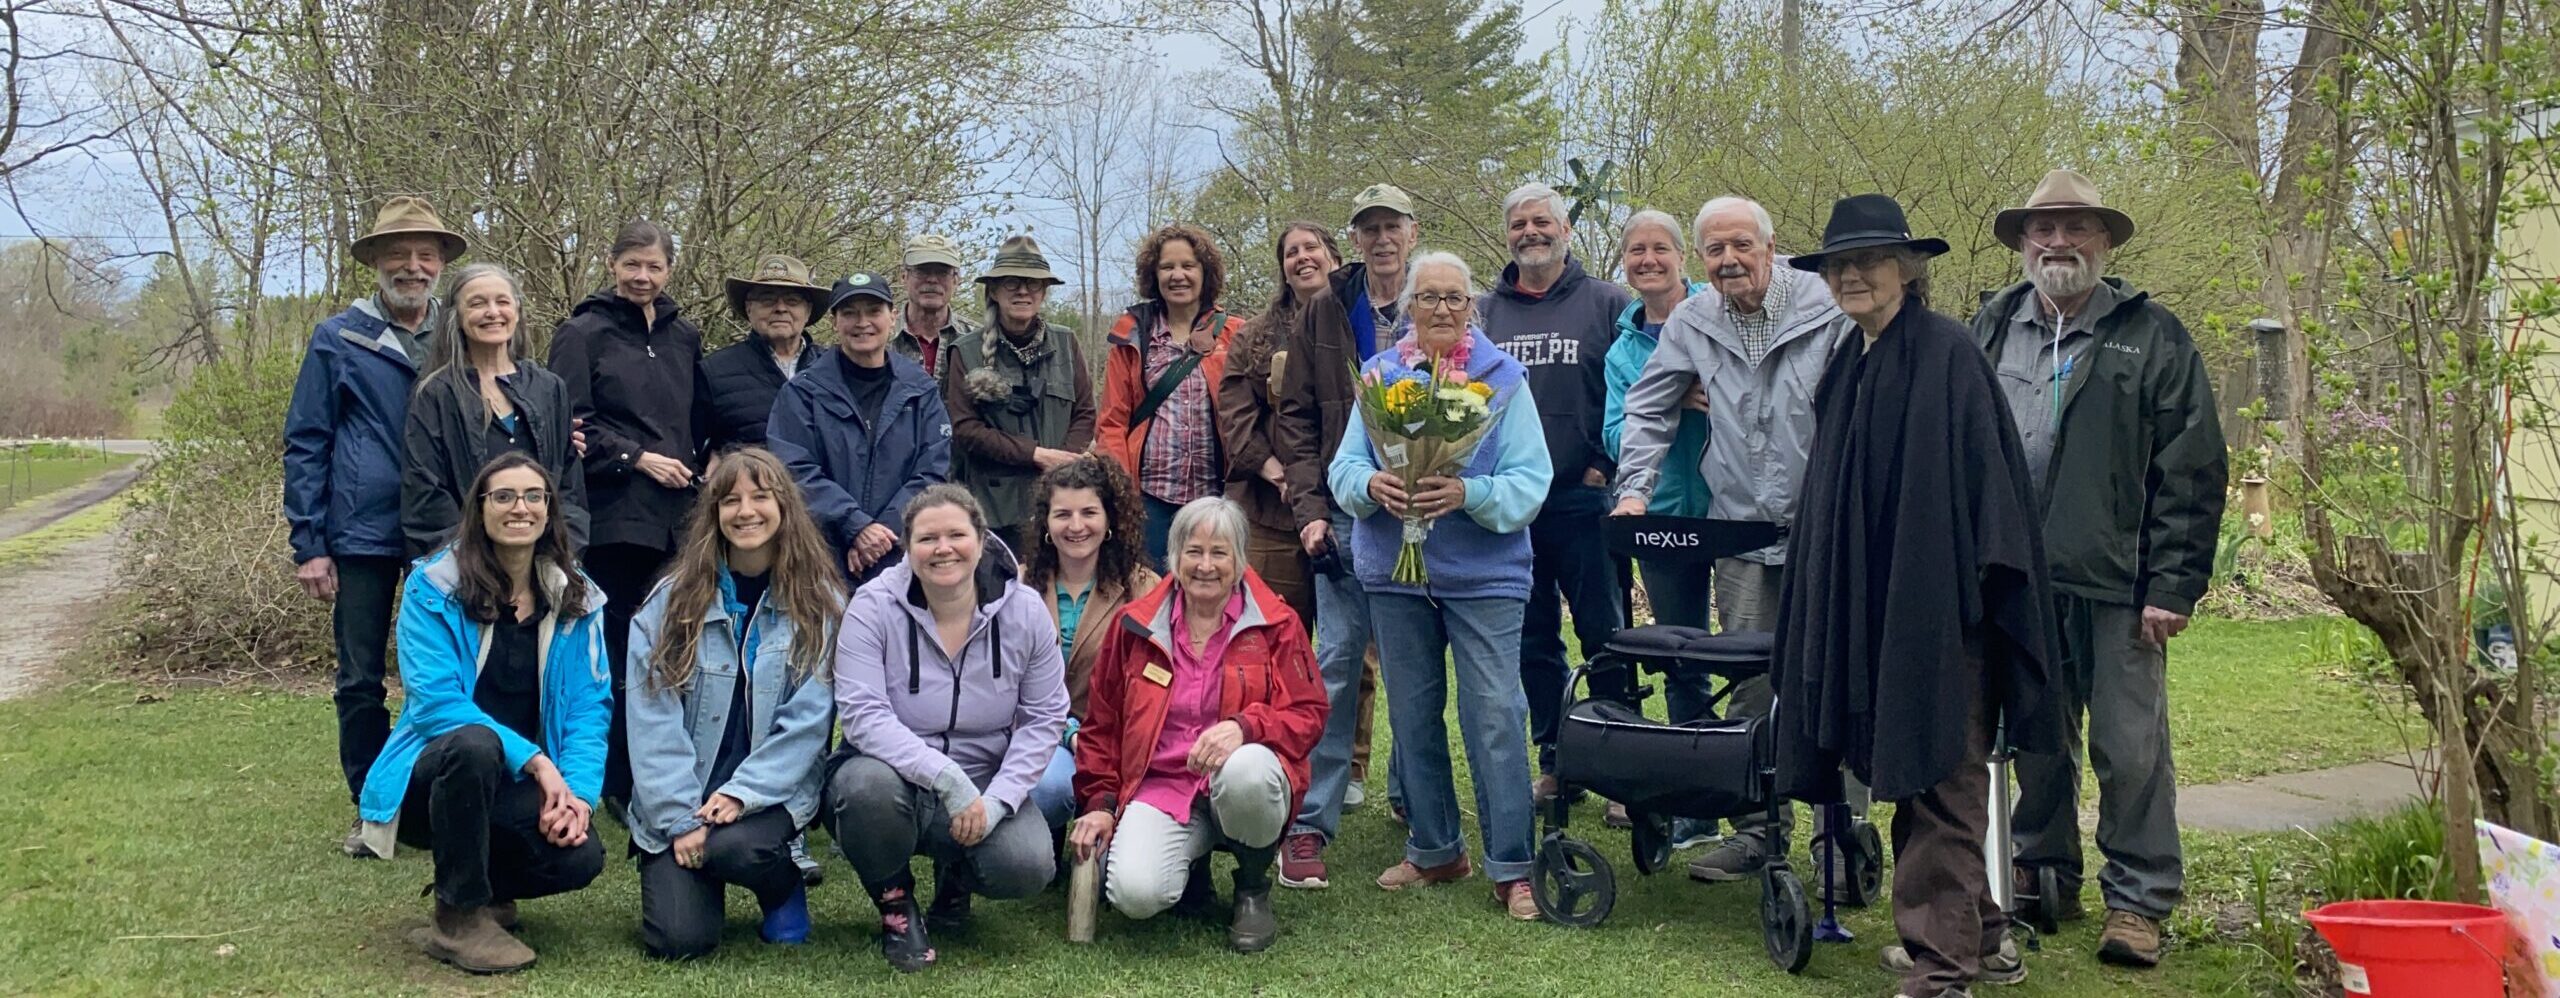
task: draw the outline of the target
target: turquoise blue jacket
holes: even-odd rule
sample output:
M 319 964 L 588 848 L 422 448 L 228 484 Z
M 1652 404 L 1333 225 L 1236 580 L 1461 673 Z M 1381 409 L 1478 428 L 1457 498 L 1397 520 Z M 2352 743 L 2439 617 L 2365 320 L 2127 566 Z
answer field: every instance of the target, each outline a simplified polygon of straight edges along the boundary
M 770 609 L 770 598 L 751 614 L 737 599 L 734 581 L 724 567 L 720 580 L 720 600 L 705 609 L 692 680 L 681 689 L 659 690 L 651 676 L 652 660 L 662 634 L 671 587 L 662 580 L 635 614 L 625 662 L 626 740 L 633 776 L 629 829 L 634 845 L 652 855 L 704 823 L 694 812 L 716 791 L 737 799 L 748 815 L 772 806 L 784 806 L 795 827 L 805 826 L 817 815 L 824 754 L 833 721 L 832 655 L 806 676 L 792 677 L 789 659 L 796 631 L 788 615 Z M 707 786 L 728 726 L 738 682 L 747 682 L 748 751 L 727 784 Z
M 459 581 L 449 547 L 416 561 L 408 574 L 396 627 L 398 658 L 405 700 L 391 736 L 369 773 L 358 803 L 368 841 L 387 857 L 416 760 L 429 742 L 468 724 L 487 726 L 500 738 L 508 771 L 523 780 L 522 769 L 538 752 L 549 756 L 572 792 L 592 806 L 598 801 L 603 778 L 612 696 L 603 641 L 603 591 L 589 578 L 585 600 L 576 616 L 564 618 L 558 604 L 567 579 L 555 566 L 541 566 L 551 611 L 539 624 L 542 744 L 537 745 L 492 719 L 472 701 L 492 626 L 471 619 L 453 595 Z
M 1649 514 L 1707 517 L 1711 495 L 1700 470 L 1702 455 L 1709 437 L 1708 418 L 1702 413 L 1685 409 L 1647 506 Z M 1622 312 L 1617 321 L 1619 333 L 1604 360 L 1607 390 L 1602 440 L 1613 462 L 1620 458 L 1625 396 L 1658 346 L 1658 337 L 1644 332 L 1642 318 L 1644 303 L 1639 297 Z M 1707 288 L 1703 283 L 1691 282 L 1687 290 L 1692 296 Z

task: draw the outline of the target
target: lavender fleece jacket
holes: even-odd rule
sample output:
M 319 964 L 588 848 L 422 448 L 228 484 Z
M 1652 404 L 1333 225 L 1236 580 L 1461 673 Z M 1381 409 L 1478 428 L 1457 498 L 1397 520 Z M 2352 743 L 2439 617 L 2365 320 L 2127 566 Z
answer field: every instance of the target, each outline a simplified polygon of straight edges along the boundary
M 1010 577 L 1010 564 L 991 549 L 979 567 L 980 600 L 967 640 L 956 660 L 942 651 L 930 609 L 925 606 L 910 566 L 902 561 L 859 589 L 847 607 L 834 662 L 834 689 L 845 740 L 855 751 L 887 763 L 909 783 L 934 790 L 946 808 L 955 812 L 983 795 L 990 800 L 990 824 L 1020 809 L 1061 742 L 1069 713 L 1065 669 L 1054 623 L 1039 595 Z

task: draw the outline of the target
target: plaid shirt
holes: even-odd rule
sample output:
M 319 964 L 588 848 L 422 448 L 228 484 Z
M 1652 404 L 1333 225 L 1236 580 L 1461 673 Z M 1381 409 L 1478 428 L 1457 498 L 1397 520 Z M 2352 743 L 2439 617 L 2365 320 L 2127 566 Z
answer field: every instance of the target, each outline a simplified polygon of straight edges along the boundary
M 1731 299 L 1727 298 L 1727 307 L 1731 320 L 1745 347 L 1748 361 L 1756 369 L 1764 359 L 1776 332 L 1779 319 L 1784 313 L 1797 281 L 1805 279 L 1803 272 L 1787 267 L 1778 267 L 1773 272 L 1760 309 L 1756 314 L 1744 315 L 1732 309 Z
M 1215 462 L 1218 448 L 1211 409 L 1211 393 L 1203 367 L 1195 366 L 1158 408 L 1147 427 L 1137 480 L 1144 493 L 1175 506 L 1220 492 L 1221 477 Z M 1165 370 L 1178 360 L 1193 353 L 1185 339 L 1178 342 L 1160 317 L 1149 334 L 1141 389 L 1151 389 Z

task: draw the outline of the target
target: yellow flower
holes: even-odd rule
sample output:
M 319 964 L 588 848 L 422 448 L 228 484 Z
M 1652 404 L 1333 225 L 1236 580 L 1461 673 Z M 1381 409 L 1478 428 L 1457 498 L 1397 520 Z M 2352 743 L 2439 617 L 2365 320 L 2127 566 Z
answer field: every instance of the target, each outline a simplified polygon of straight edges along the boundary
M 1422 399 L 1426 390 L 1418 381 L 1399 381 L 1388 387 L 1385 396 L 1388 407 L 1399 411 L 1406 410 Z
M 1494 390 L 1489 384 L 1479 381 L 1466 383 L 1465 388 L 1480 397 L 1488 400 L 1492 398 Z

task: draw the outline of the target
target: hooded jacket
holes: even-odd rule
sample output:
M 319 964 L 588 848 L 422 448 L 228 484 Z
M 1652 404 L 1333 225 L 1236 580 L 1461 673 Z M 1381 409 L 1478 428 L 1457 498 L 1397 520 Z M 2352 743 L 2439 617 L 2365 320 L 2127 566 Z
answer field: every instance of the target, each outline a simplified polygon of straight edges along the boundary
M 1477 318 L 1486 336 L 1523 365 L 1530 392 L 1536 397 L 1554 473 L 1551 488 L 1559 490 L 1583 485 L 1585 469 L 1599 470 L 1605 478 L 1614 477 L 1617 465 L 1602 437 L 1608 393 L 1604 366 L 1621 316 L 1631 297 L 1615 284 L 1588 278 L 1578 259 L 1568 255 L 1560 278 L 1541 295 L 1531 295 L 1517 287 L 1518 264 L 1507 265 L 1497 286 L 1477 299 Z
M 901 537 L 904 505 L 926 486 L 949 480 L 951 428 L 938 387 L 916 362 L 892 353 L 886 358 L 892 382 L 878 412 L 859 412 L 846 368 L 850 361 L 831 348 L 809 369 L 782 389 L 772 408 L 767 431 L 767 445 L 792 473 L 808 501 L 812 516 L 839 555 L 853 546 L 855 538 L 872 523 L 882 524 Z
M 1171 685 L 1147 678 L 1151 674 L 1170 675 L 1179 622 L 1173 619 L 1173 594 L 1180 581 L 1168 578 L 1110 619 L 1084 723 L 1077 736 L 1074 796 L 1081 812 L 1121 813 L 1152 760 L 1171 706 Z M 1246 743 L 1265 745 L 1281 760 L 1290 788 L 1289 813 L 1295 814 L 1309 785 L 1309 756 L 1325 728 L 1329 702 L 1302 622 L 1249 568 L 1243 578 L 1245 605 L 1219 663 L 1218 719 L 1238 723 Z
M 1332 273 L 1328 288 L 1302 304 L 1289 339 L 1292 358 L 1272 377 L 1272 445 L 1286 472 L 1289 506 L 1299 530 L 1312 522 L 1325 521 L 1340 508 L 1328 483 L 1328 470 L 1356 408 L 1355 372 L 1371 357 L 1360 349 L 1350 303 L 1360 304 L 1360 325 L 1369 322 L 1366 304 L 1366 265 L 1355 262 Z M 1387 330 L 1377 337 L 1391 345 L 1394 331 Z
M 1707 442 L 1707 415 L 1683 409 L 1659 479 L 1646 509 L 1651 514 L 1690 517 L 1706 517 L 1710 493 L 1699 470 Z M 1644 301 L 1639 297 L 1631 301 L 1618 319 L 1618 335 L 1605 358 L 1608 395 L 1602 440 L 1612 460 L 1620 461 L 1621 476 L 1626 473 L 1621 451 L 1625 395 L 1639 377 L 1658 346 L 1658 337 L 1643 328 Z M 1706 289 L 1706 285 L 1692 281 L 1686 290 L 1693 296 Z
M 965 644 L 956 657 L 942 649 L 935 621 L 909 563 L 894 564 L 855 593 L 839 633 L 833 683 L 846 748 L 890 765 L 908 783 L 934 791 L 947 809 L 956 812 L 983 794 L 1005 812 L 989 814 L 991 824 L 1020 809 L 1061 743 L 1069 711 L 1057 628 L 1039 596 L 1014 578 L 1015 565 L 990 541 L 975 578 L 979 600 Z
M 2188 616 L 2207 590 L 2215 562 L 2228 479 L 2227 452 L 2209 372 L 2186 329 L 2172 313 L 2118 278 L 2105 278 L 2120 296 L 2117 305 L 2094 323 L 2095 341 L 2065 387 L 2061 420 L 2039 501 L 2054 589 L 2117 605 L 2146 605 Z M 1973 321 L 1973 333 L 1988 356 L 1996 359 L 2030 284 L 2021 282 L 1991 295 Z
M 799 828 L 815 819 L 833 703 L 827 671 L 793 677 L 789 656 L 797 633 L 788 615 L 761 604 L 752 611 L 737 601 L 735 585 L 724 565 L 720 580 L 720 597 L 705 608 L 691 681 L 681 689 L 660 690 L 652 676 L 655 649 L 663 633 L 672 586 L 662 579 L 633 618 L 625 665 L 626 741 L 633 774 L 629 828 L 634 846 L 654 854 L 704 823 L 694 812 L 716 792 L 737 799 L 746 814 L 781 805 Z M 740 682 L 747 683 L 748 752 L 727 783 L 709 788 Z
M 1147 342 L 1165 310 L 1160 302 L 1149 300 L 1131 306 L 1112 326 L 1104 376 L 1104 394 L 1096 425 L 1096 449 L 1117 459 L 1133 478 L 1138 480 L 1152 419 L 1132 425 L 1133 412 L 1153 386 L 1145 376 L 1146 352 L 1154 347 Z M 1197 321 L 1205 323 L 1223 317 L 1214 330 L 1211 349 L 1187 378 L 1200 378 L 1207 388 L 1204 419 L 1208 420 L 1211 441 L 1218 441 L 1221 437 L 1219 390 L 1233 340 L 1244 324 L 1244 319 L 1227 314 L 1209 305 Z M 1226 466 L 1223 454 L 1215 460 L 1223 482 Z
M 398 557 L 403 553 L 402 484 L 407 411 L 421 358 L 409 356 L 402 335 L 395 329 L 370 297 L 317 325 L 308 343 L 284 421 L 283 502 L 295 562 L 331 555 Z M 435 310 L 432 305 L 422 326 L 433 330 Z
M 705 355 L 698 368 L 698 382 L 694 397 L 694 429 L 703 438 L 699 450 L 704 459 L 735 446 L 763 446 L 774 400 L 788 382 L 811 368 L 821 352 L 804 332 L 788 378 L 776 361 L 771 343 L 762 336 L 751 332 L 745 339 Z
M 1703 381 L 1710 406 L 1706 446 L 1696 461 L 1708 494 L 1708 516 L 1789 525 L 1796 519 L 1799 486 L 1815 438 L 1814 401 L 1826 365 L 1843 339 L 1860 335 L 1833 302 L 1818 278 L 1787 269 L 1784 256 L 1772 261 L 1781 273 L 1797 275 L 1761 363 L 1752 365 L 1723 295 L 1709 286 L 1675 308 L 1649 361 L 1622 399 L 1620 495 L 1650 496 L 1669 465 L 1674 436 L 1670 414 L 1681 413 L 1689 387 Z M 1761 564 L 1784 565 L 1787 546 L 1780 544 L 1738 556 Z
M 630 544 L 662 551 L 670 550 L 694 499 L 693 489 L 669 489 L 639 470 L 634 462 L 644 453 L 655 453 L 700 471 L 693 399 L 701 350 L 701 331 L 680 315 L 676 301 L 662 293 L 654 303 L 655 323 L 645 323 L 641 308 L 608 288 L 583 299 L 553 335 L 547 366 L 566 382 L 576 418 L 584 420 L 591 545 Z
M 585 599 L 573 617 L 559 604 L 568 578 L 551 564 L 538 568 L 548 598 L 537 641 L 542 739 L 538 745 L 490 718 L 472 699 L 494 625 L 472 619 L 454 593 L 460 578 L 449 549 L 414 562 L 404 586 L 396 630 L 404 703 L 391 735 L 369 772 L 358 802 L 365 840 L 384 858 L 393 855 L 398 819 L 418 756 L 431 741 L 466 725 L 478 724 L 494 731 L 503 747 L 505 765 L 513 779 L 524 780 L 523 767 L 537 754 L 549 755 L 571 792 L 591 806 L 598 801 L 602 785 L 612 696 L 603 645 L 603 590 L 590 579 L 585 583 Z
M 461 520 L 464 494 L 492 456 L 487 453 L 486 408 L 473 370 L 458 363 L 421 381 L 411 402 L 407 419 L 402 487 L 402 518 L 407 547 L 413 557 L 426 555 L 448 542 Z M 516 375 L 499 379 L 500 390 L 514 406 L 527 451 L 550 473 L 558 493 L 552 511 L 564 517 L 574 549 L 584 551 L 589 527 L 584 488 L 584 467 L 572 450 L 570 420 L 571 406 L 563 380 L 529 359 L 518 360 Z

